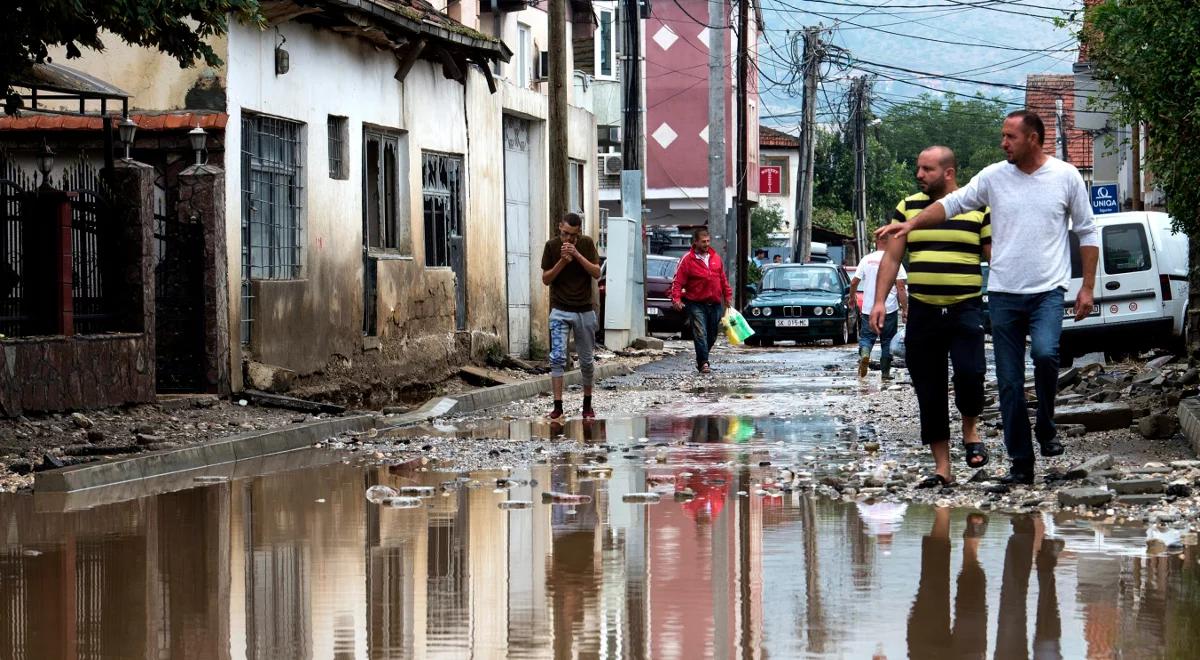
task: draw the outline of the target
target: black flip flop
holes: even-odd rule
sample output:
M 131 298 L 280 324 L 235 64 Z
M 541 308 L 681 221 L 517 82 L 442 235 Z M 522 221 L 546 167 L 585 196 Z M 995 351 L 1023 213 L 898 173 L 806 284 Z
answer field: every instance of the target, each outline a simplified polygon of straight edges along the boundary
M 981 441 L 971 443 L 964 443 L 965 454 L 965 461 L 968 466 L 974 469 L 982 468 L 989 463 L 989 454 L 985 444 Z M 973 459 L 981 458 L 980 462 L 972 462 Z
M 934 488 L 952 487 L 956 485 L 956 482 L 948 480 L 944 477 L 936 473 L 925 478 L 917 484 L 917 488 L 923 489 Z

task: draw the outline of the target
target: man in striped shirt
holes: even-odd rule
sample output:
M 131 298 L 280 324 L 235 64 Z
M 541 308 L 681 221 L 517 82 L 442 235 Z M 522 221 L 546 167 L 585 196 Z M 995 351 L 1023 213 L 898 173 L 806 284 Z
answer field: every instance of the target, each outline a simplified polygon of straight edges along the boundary
M 896 278 L 906 247 L 909 251 L 908 276 L 909 308 L 904 354 L 918 399 L 922 442 L 930 446 L 935 462 L 935 472 L 918 485 L 923 488 L 949 486 L 955 482 L 949 461 L 948 356 L 954 371 L 955 403 L 962 417 L 962 432 L 968 467 L 979 468 L 988 462 L 987 450 L 978 435 L 977 422 L 984 405 L 984 377 L 986 369 L 982 312 L 982 262 L 990 256 L 991 230 L 989 209 L 984 208 L 962 212 L 934 228 L 914 231 L 889 241 L 879 271 L 870 325 L 878 331 L 884 326 L 886 311 L 882 305 Z M 918 156 L 916 178 L 922 192 L 900 201 L 891 221 L 902 223 L 919 214 L 921 210 L 957 189 L 956 178 L 957 160 L 948 147 L 930 146 Z

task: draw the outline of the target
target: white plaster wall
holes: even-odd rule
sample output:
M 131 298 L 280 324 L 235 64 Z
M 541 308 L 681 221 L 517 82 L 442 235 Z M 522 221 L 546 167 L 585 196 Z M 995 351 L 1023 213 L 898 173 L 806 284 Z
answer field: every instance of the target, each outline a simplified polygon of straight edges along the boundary
M 796 149 L 783 149 L 763 147 L 761 153 L 762 158 L 788 158 L 787 175 L 788 183 L 786 195 L 770 195 L 760 193 L 758 201 L 760 206 L 777 206 L 781 207 L 785 224 L 778 229 L 779 233 L 786 232 L 790 234 L 795 221 L 795 211 L 796 189 L 799 173 L 799 157 Z
M 227 74 L 227 66 L 209 67 L 198 59 L 192 68 L 182 69 L 176 59 L 157 50 L 129 44 L 111 33 L 101 32 L 100 38 L 106 48 L 102 52 L 82 48 L 82 58 L 67 59 L 64 46 L 51 47 L 48 52 L 53 61 L 86 73 L 116 86 L 131 95 L 130 109 L 149 110 L 171 110 L 189 107 L 186 103 L 188 92 L 198 85 L 202 88 L 224 87 Z M 222 36 L 214 36 L 205 40 L 227 64 L 228 40 Z M 99 102 L 89 102 L 87 108 L 91 111 L 99 111 Z M 120 102 L 109 106 L 109 112 L 119 112 Z M 77 110 L 78 104 L 71 104 L 65 107 Z M 234 20 L 231 29 L 238 25 Z
M 402 85 L 394 80 L 395 59 L 356 40 L 292 22 L 278 27 L 286 38 L 291 61 L 290 72 L 282 76 L 274 75 L 274 32 L 263 32 L 235 23 L 229 27 L 228 104 L 230 119 L 226 136 L 226 171 L 232 194 L 226 195 L 231 344 L 235 388 L 240 384 L 241 357 L 237 339 L 241 309 L 241 230 L 242 214 L 241 185 L 241 116 L 246 110 L 304 122 L 304 152 L 303 271 L 295 295 L 277 302 L 299 308 L 256 311 L 257 316 L 291 317 L 302 325 L 307 340 L 293 350 L 306 355 L 305 363 L 326 358 L 330 347 L 354 339 L 358 323 L 346 324 L 346 319 L 361 316 L 361 147 L 363 122 L 401 129 L 404 125 Z M 332 180 L 328 175 L 326 120 L 329 114 L 349 116 L 349 180 Z

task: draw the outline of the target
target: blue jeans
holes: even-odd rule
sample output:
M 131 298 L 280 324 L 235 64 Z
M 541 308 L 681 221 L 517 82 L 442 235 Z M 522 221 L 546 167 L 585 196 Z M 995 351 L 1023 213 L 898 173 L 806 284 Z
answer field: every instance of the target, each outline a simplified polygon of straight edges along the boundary
M 876 335 L 871 327 L 869 316 L 860 315 L 859 332 L 859 356 L 869 356 L 877 341 L 881 341 L 882 360 L 890 362 L 891 357 L 890 348 L 891 341 L 897 333 L 898 319 L 899 312 L 891 312 L 886 315 L 881 335 Z
M 1035 391 L 1038 402 L 1034 432 L 1038 441 L 1044 443 L 1056 438 L 1056 429 L 1053 421 L 1059 362 L 1059 346 L 1064 306 L 1064 289 L 1058 288 L 1048 292 L 1032 294 L 1012 294 L 989 291 L 989 301 L 1000 404 L 1007 450 L 1011 461 L 1032 462 L 1034 458 L 1030 426 L 1027 413 L 1024 385 L 1026 336 L 1031 337 L 1031 357 L 1034 364 Z
M 709 362 L 709 353 L 716 341 L 719 331 L 721 318 L 723 314 L 723 305 L 719 303 L 709 303 L 685 301 L 685 309 L 692 330 L 696 359 L 696 364 L 698 368 Z

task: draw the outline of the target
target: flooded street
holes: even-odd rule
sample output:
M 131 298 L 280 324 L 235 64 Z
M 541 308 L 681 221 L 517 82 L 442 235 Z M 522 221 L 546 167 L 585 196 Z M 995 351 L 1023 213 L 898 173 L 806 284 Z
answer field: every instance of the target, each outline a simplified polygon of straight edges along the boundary
M 683 359 L 646 367 L 647 380 L 617 379 L 617 387 L 640 388 L 639 402 L 611 406 L 591 425 L 575 419 L 560 428 L 507 410 L 394 433 L 394 442 L 444 435 L 525 440 L 562 434 L 581 443 L 579 450 L 523 464 L 465 473 L 411 460 L 390 464 L 364 452 L 315 449 L 263 458 L 251 475 L 131 498 L 98 493 L 82 499 L 23 494 L 0 498 L 0 659 L 72 658 L 935 658 L 1193 658 L 1200 647 L 1200 557 L 1195 548 L 1147 554 L 1146 528 L 1059 511 L 1012 515 L 861 498 L 832 499 L 790 488 L 794 479 L 818 480 L 870 430 L 851 426 L 837 411 L 856 391 L 849 349 L 809 348 L 748 353 L 723 369 L 736 375 L 737 387 L 710 388 L 674 378 Z M 367 501 L 368 488 L 381 485 L 410 500 Z M 783 465 L 812 465 L 812 474 L 794 474 Z

